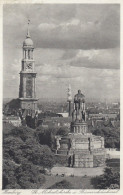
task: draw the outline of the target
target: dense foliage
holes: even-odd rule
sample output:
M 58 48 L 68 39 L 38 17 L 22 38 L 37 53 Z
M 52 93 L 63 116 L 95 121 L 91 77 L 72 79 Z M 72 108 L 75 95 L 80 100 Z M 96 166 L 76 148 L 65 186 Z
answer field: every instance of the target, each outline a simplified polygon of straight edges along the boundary
M 52 150 L 55 146 L 55 135 L 65 135 L 68 133 L 68 129 L 64 128 L 59 128 L 61 129 L 56 128 L 50 129 L 52 128 L 44 128 L 40 126 L 36 129 L 32 129 L 28 127 L 23 126 L 19 127 L 15 127 L 7 123 L 3 125 L 3 160 L 4 158 L 3 165 L 3 187 L 4 189 L 15 188 L 17 189 L 22 188 L 22 189 L 29 188 L 39 188 L 45 180 L 44 176 L 41 174 L 45 168 L 49 168 L 50 169 L 53 165 L 57 163 L 61 163 L 61 160 L 56 158 Z
M 104 121 L 100 126 L 90 127 L 90 131 L 95 135 L 104 137 L 105 145 L 106 148 L 116 148 L 120 149 L 120 125 L 119 127 L 120 123 L 118 121 L 116 126 L 112 126 L 111 122 L 109 119 L 108 121 Z
M 96 178 L 92 178 L 92 183 L 96 189 L 119 189 L 120 187 L 120 173 L 119 171 L 114 169 L 111 167 L 106 167 L 104 171 L 104 174 L 100 176 L 94 177 Z
M 35 130 L 32 129 L 27 127 L 23 127 L 5 128 L 7 126 L 4 126 L 3 133 L 3 160 L 4 158 L 3 165 L 3 189 L 7 189 L 14 188 L 18 189 L 33 188 L 39 188 L 45 180 L 44 176 L 41 173 L 41 169 L 46 168 L 51 168 L 55 163 L 55 156 L 54 154 L 48 146 L 49 145 L 41 145 L 38 141 L 37 139 Z
M 55 137 L 56 135 L 60 135 L 63 136 L 68 134 L 69 133 L 69 129 L 67 127 L 63 127 L 57 128 L 56 127 L 52 128 L 45 128 L 41 126 L 40 126 L 36 129 L 35 134 L 35 136 L 39 143 L 43 145 L 48 145 L 52 150 L 55 146 Z
M 73 188 L 71 183 L 65 180 L 60 181 L 62 182 L 58 182 L 54 184 L 54 185 L 49 188 L 51 189 L 72 189 Z
M 120 149 L 120 130 L 118 129 L 107 128 L 104 128 L 100 129 L 96 129 L 93 133 L 93 134 L 98 135 L 104 137 L 105 143 L 105 147 L 108 148 L 116 148 Z
M 57 135 L 61 135 L 64 136 L 68 135 L 69 131 L 69 128 L 67 127 L 63 127 L 59 128 L 59 130 L 57 131 Z

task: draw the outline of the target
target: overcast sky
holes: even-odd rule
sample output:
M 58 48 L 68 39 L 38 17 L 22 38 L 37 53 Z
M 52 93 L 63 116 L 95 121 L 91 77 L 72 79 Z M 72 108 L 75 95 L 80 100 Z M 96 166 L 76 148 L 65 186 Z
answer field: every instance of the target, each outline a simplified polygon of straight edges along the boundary
M 21 69 L 22 47 L 23 42 L 26 36 L 27 28 L 27 20 L 30 19 L 30 32 L 34 45 L 35 68 L 38 74 L 36 79 L 37 89 L 37 94 L 38 98 L 46 97 L 53 98 L 66 97 L 67 89 L 70 82 L 73 96 L 79 88 L 87 98 L 111 99 L 119 98 L 120 88 L 120 62 L 119 58 L 120 54 L 119 50 L 120 44 L 120 9 L 119 5 L 107 4 L 98 5 L 96 4 L 63 4 L 59 5 L 51 4 L 34 4 L 19 4 L 17 5 L 4 5 L 3 35 L 4 41 L 3 47 L 4 51 L 4 74 L 3 79 L 4 97 L 11 98 L 18 97 L 19 91 L 19 73 Z

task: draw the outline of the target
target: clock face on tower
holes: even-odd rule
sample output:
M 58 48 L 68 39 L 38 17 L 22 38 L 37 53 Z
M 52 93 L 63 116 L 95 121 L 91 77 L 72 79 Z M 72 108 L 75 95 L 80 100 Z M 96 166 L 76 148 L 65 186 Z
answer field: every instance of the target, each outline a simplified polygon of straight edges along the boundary
M 32 64 L 33 63 L 30 62 L 26 63 L 26 69 L 32 69 Z

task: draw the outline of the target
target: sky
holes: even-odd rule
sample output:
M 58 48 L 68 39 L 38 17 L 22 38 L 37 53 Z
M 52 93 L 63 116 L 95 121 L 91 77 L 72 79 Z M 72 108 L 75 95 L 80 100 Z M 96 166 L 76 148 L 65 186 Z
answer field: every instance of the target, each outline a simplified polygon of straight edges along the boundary
M 23 41 L 25 40 L 27 31 L 27 23 L 30 18 L 30 30 L 31 38 L 34 43 L 34 48 L 35 69 L 37 73 L 36 83 L 37 95 L 38 98 L 67 98 L 67 89 L 69 84 L 71 85 L 72 95 L 75 95 L 79 88 L 88 99 L 99 99 L 104 100 L 119 99 L 120 97 L 120 6 L 117 4 L 15 4 L 7 5 L 4 5 L 3 12 L 3 98 L 17 98 L 19 93 L 19 73 L 21 69 L 22 49 Z

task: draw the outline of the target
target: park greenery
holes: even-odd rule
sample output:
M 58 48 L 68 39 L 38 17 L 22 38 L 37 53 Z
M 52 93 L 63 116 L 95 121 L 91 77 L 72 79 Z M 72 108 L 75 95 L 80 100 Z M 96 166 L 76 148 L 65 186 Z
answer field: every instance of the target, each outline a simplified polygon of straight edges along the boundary
M 63 136 L 68 134 L 70 130 L 66 127 L 56 128 L 45 128 L 40 126 L 35 129 L 23 126 L 19 127 L 15 127 L 7 123 L 3 125 L 3 189 L 32 189 L 36 188 L 36 189 L 41 187 L 45 181 L 45 177 L 44 173 L 46 169 L 51 169 L 54 165 L 59 164 L 65 164 L 66 159 L 59 158 L 54 154 L 53 150 L 55 146 L 55 135 L 61 135 Z M 96 181 L 95 188 L 119 188 L 119 171 L 115 171 L 109 167 L 105 171 L 103 175 L 95 179 Z M 99 135 L 104 136 L 106 143 L 105 145 L 108 147 L 120 147 L 119 138 L 120 135 L 118 127 L 114 132 L 114 128 L 111 132 L 111 127 L 103 126 L 102 128 L 96 129 L 91 130 L 95 135 Z M 58 189 L 63 187 L 60 186 L 64 186 L 63 188 L 67 188 L 66 186 L 72 187 L 65 181 L 64 182 L 58 183 L 51 188 L 56 188 Z
M 112 125 L 111 120 L 107 120 L 106 122 L 104 119 L 103 123 L 100 124 L 100 125 L 92 127 L 91 125 L 89 128 L 90 132 L 91 132 L 95 135 L 104 137 L 105 148 L 115 148 L 120 149 L 120 122 L 118 121 L 116 121 L 116 125 L 114 126 Z
M 33 188 L 38 188 L 42 185 L 45 180 L 45 176 L 41 174 L 43 168 L 50 168 L 54 165 L 55 161 L 54 154 L 51 150 L 48 145 L 41 145 L 38 141 L 35 135 L 35 131 L 33 129 L 26 127 L 15 127 L 8 129 L 3 127 L 3 178 L 3 189 L 7 189 L 14 188 L 18 189 Z
M 61 181 L 56 183 L 49 188 L 50 189 L 73 189 L 73 188 L 72 184 L 64 179 L 64 180 Z
M 45 178 L 43 174 L 45 169 L 50 169 L 52 168 L 54 164 L 58 163 L 59 159 L 56 158 L 54 152 L 53 154 L 52 150 L 55 144 L 55 135 L 60 131 L 61 134 L 61 129 L 47 129 L 40 127 L 36 129 L 32 129 L 28 127 L 20 126 L 22 127 L 15 127 L 9 124 L 4 124 L 3 127 L 3 182 L 3 189 L 14 189 L 37 188 L 41 187 L 45 180 Z M 67 129 L 64 129 L 63 134 L 66 130 L 67 133 Z
M 120 173 L 119 171 L 115 171 L 110 167 L 106 167 L 104 171 L 104 174 L 100 176 L 98 176 L 94 178 L 92 178 L 92 183 L 96 190 L 97 189 L 119 189 L 120 187 Z

